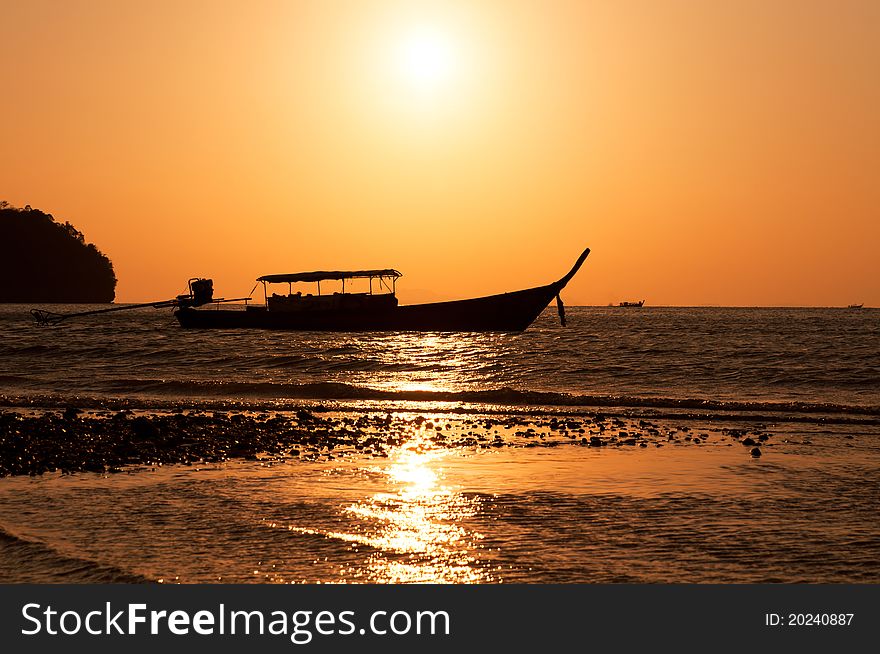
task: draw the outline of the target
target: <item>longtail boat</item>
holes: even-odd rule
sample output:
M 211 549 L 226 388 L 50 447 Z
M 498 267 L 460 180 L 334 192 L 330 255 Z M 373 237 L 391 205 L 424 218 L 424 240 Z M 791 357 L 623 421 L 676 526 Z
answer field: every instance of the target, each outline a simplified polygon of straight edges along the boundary
M 517 332 L 524 331 L 550 303 L 555 296 L 561 322 L 565 324 L 564 306 L 559 294 L 577 272 L 591 251 L 586 248 L 565 277 L 544 286 L 477 298 L 423 304 L 399 305 L 396 295 L 396 283 L 401 273 L 393 269 L 346 271 L 322 271 L 267 275 L 257 278 L 257 284 L 263 283 L 264 305 L 246 304 L 243 309 L 208 308 L 203 305 L 216 304 L 212 297 L 213 287 L 209 280 L 191 280 L 191 300 L 179 303 L 174 313 L 182 327 L 189 328 L 247 328 L 316 331 L 394 331 Z M 369 291 L 361 293 L 345 292 L 345 282 L 354 279 L 369 279 Z M 342 281 L 342 293 L 321 294 L 320 283 L 329 280 Z M 292 284 L 302 282 L 317 283 L 317 294 L 293 293 Z M 273 284 L 287 284 L 288 294 L 269 293 L 269 286 Z

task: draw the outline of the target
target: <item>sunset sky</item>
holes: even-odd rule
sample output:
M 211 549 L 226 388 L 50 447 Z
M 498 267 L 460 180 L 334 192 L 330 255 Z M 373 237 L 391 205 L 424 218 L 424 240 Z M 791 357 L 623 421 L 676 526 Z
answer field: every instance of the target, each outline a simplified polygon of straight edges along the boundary
M 594 253 L 563 295 L 568 304 L 598 304 L 646 298 L 649 304 L 880 305 L 880 3 L 876 0 L 607 0 L 484 0 L 421 2 L 416 0 L 206 1 L 0 0 L 0 83 L 0 199 L 39 208 L 73 224 L 113 260 L 118 278 L 118 302 L 170 298 L 193 276 L 213 276 L 218 296 L 247 295 L 258 275 L 300 270 L 393 267 L 405 273 L 398 285 L 402 302 L 467 297 L 543 284 L 562 276 L 587 245 Z

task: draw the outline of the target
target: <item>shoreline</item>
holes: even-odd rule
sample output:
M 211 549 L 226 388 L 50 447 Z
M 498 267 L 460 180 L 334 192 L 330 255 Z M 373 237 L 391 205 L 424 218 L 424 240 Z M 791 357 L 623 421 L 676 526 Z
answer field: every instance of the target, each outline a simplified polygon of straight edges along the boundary
M 21 396 L 0 391 L 0 406 L 16 406 L 22 404 L 53 406 L 120 405 L 138 402 L 159 405 L 210 405 L 219 403 L 273 406 L 288 404 L 315 403 L 374 402 L 459 405 L 495 405 L 507 407 L 554 407 L 572 409 L 602 409 L 617 408 L 684 411 L 794 413 L 805 416 L 862 416 L 880 422 L 880 404 L 844 404 L 803 399 L 798 400 L 718 399 L 695 397 L 590 394 L 556 391 L 543 391 L 513 388 L 508 386 L 475 390 L 392 390 L 339 382 L 281 384 L 263 383 L 154 381 L 148 380 L 136 383 L 161 387 L 164 392 L 140 393 L 136 387 L 130 395 L 65 395 L 43 390 Z M 20 380 L 15 377 L 0 377 L 2 381 Z
M 0 484 L 5 490 L 0 508 L 0 577 L 11 583 L 59 580 L 81 583 L 330 583 L 496 583 L 695 582 L 760 583 L 793 581 L 856 583 L 875 582 L 876 539 L 874 525 L 879 428 L 809 424 L 743 423 L 717 418 L 701 421 L 601 414 L 547 415 L 356 409 L 217 412 L 203 409 L 59 410 L 24 408 L 0 413 Z
M 341 398 L 212 398 L 104 397 L 43 395 L 13 396 L 0 394 L 0 411 L 20 411 L 48 412 L 74 409 L 84 412 L 134 411 L 176 413 L 198 411 L 239 412 L 294 412 L 302 410 L 314 413 L 411 412 L 440 413 L 454 415 L 501 415 L 579 417 L 601 415 L 613 417 L 664 420 L 708 421 L 717 420 L 748 423 L 795 423 L 863 426 L 880 426 L 880 407 L 839 407 L 832 405 L 811 405 L 808 411 L 781 403 L 749 403 L 737 406 L 722 402 L 706 403 L 701 406 L 692 401 L 675 406 L 655 405 L 648 399 L 640 403 L 618 402 L 619 398 L 609 397 L 599 404 L 579 403 L 558 404 L 428 400 Z
M 322 415 L 304 408 L 288 411 L 158 410 L 97 410 L 86 412 L 71 406 L 61 411 L 27 408 L 0 410 L 0 476 L 36 475 L 59 471 L 65 475 L 79 472 L 118 473 L 135 466 L 213 464 L 235 459 L 269 461 L 300 460 L 328 460 L 349 456 L 386 457 L 389 450 L 419 436 L 442 448 L 520 448 L 569 446 L 610 448 L 718 445 L 739 445 L 745 458 L 762 456 L 761 448 L 773 447 L 773 434 L 761 420 L 745 425 L 723 426 L 729 420 L 707 420 L 700 427 L 637 416 L 621 416 L 601 413 L 569 415 L 478 412 L 465 414 L 406 410 L 328 410 Z

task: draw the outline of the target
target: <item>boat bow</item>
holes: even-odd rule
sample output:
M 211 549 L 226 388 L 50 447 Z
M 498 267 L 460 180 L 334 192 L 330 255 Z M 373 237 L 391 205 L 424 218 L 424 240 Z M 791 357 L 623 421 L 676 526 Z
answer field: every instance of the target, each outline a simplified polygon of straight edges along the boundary
M 575 275 L 581 267 L 590 253 L 590 249 L 587 247 L 579 257 L 570 271 L 553 285 L 557 293 L 561 291 Z

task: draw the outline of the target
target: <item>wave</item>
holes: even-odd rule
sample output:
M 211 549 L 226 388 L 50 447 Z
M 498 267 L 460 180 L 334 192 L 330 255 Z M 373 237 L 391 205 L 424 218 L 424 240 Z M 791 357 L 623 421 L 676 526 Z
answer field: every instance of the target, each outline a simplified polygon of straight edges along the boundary
M 435 390 L 398 390 L 375 388 L 339 382 L 300 383 L 191 381 L 148 379 L 119 379 L 103 386 L 111 397 L 130 397 L 129 404 L 138 405 L 137 396 L 158 397 L 190 403 L 195 399 L 216 401 L 241 400 L 248 402 L 271 400 L 384 401 L 451 403 L 519 407 L 635 408 L 687 410 L 704 412 L 762 413 L 827 416 L 840 414 L 880 419 L 880 406 L 863 406 L 846 404 L 798 401 L 730 400 L 706 398 L 678 398 L 674 397 L 578 394 L 548 391 L 521 390 L 508 387 L 476 390 L 443 391 Z M 37 403 L 72 404 L 83 406 L 83 401 L 75 398 L 54 396 Z M 0 405 L 20 406 L 22 398 L 0 397 Z M 34 397 L 23 403 L 34 407 Z
M 150 583 L 154 581 L 143 576 L 123 570 L 114 566 L 100 563 L 84 558 L 63 554 L 46 543 L 16 535 L 0 526 L 0 583 Z

